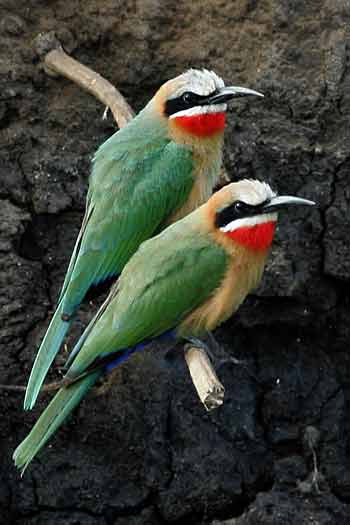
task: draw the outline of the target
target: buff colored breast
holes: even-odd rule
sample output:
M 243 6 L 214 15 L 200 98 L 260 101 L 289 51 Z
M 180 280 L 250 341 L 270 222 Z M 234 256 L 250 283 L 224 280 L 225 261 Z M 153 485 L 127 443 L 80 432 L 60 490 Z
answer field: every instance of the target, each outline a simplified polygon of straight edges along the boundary
M 194 175 L 194 184 L 189 196 L 189 197 L 182 207 L 179 209 L 168 219 L 167 224 L 170 224 L 187 215 L 207 201 L 212 194 L 213 189 L 218 182 L 220 175 L 220 171 L 222 159 L 221 149 L 215 148 L 215 151 L 208 151 L 208 155 L 199 154 L 195 152 L 193 154 L 195 168 Z
M 235 244 L 229 239 L 223 238 L 221 233 L 217 233 L 221 243 L 230 254 L 230 262 L 225 276 L 220 286 L 212 296 L 202 305 L 193 311 L 181 324 L 179 328 L 179 334 L 183 335 L 192 334 L 200 334 L 206 331 L 211 331 L 231 316 L 239 307 L 246 297 L 253 289 L 257 287 L 261 279 L 268 251 L 257 254 Z

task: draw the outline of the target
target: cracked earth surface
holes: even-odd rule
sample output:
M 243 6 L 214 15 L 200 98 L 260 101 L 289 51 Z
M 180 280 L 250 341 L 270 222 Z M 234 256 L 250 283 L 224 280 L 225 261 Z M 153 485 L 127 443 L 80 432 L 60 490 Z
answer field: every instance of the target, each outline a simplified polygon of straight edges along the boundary
M 140 109 L 163 81 L 191 66 L 215 69 L 227 82 L 252 87 L 266 94 L 263 102 L 238 102 L 228 116 L 224 162 L 231 179 L 254 177 L 268 181 L 282 193 L 295 193 L 318 202 L 320 207 L 307 215 L 302 209 L 282 218 L 262 286 L 247 300 L 236 317 L 217 330 L 216 336 L 226 352 L 247 362 L 242 368 L 227 363 L 217 371 L 227 390 L 224 406 L 210 414 L 205 413 L 197 398 L 179 347 L 170 358 L 164 347 L 154 347 L 120 367 L 112 389 L 105 396 L 87 398 L 22 479 L 11 464 L 11 454 L 48 401 L 44 394 L 34 413 L 23 413 L 21 394 L 1 391 L 0 451 L 0 523 L 53 524 L 105 524 L 128 525 L 181 523 L 241 525 L 348 524 L 350 517 L 350 329 L 349 325 L 350 259 L 349 240 L 350 218 L 350 77 L 349 2 L 342 0 L 253 0 L 189 2 L 169 0 L 42 1 L 0 0 L 0 383 L 24 384 L 54 306 L 83 213 L 91 157 L 98 145 L 116 130 L 111 117 L 102 122 L 102 105 L 67 80 L 48 77 L 41 69 L 33 41 L 40 32 L 55 31 L 66 50 L 117 85 L 135 109 Z M 66 342 L 68 349 L 103 298 L 105 291 L 92 293 L 80 311 L 78 322 Z M 317 487 L 314 482 L 315 457 L 318 471 Z M 56 363 L 58 368 L 64 361 L 64 350 Z M 60 377 L 55 370 L 50 379 Z

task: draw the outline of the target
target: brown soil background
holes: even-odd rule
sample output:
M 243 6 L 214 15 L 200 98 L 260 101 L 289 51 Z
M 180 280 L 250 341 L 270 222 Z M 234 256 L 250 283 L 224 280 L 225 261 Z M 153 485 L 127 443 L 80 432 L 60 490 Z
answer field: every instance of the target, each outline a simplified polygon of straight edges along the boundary
M 280 191 L 315 199 L 321 206 L 310 213 L 301 210 L 282 217 L 262 287 L 245 302 L 239 314 L 215 333 L 227 352 L 247 361 L 246 368 L 223 363 L 218 372 L 227 389 L 224 407 L 207 415 L 198 401 L 179 347 L 169 360 L 164 349 L 153 348 L 121 367 L 115 384 L 105 396 L 88 398 L 21 479 L 12 464 L 10 456 L 48 400 L 44 395 L 34 413 L 23 413 L 20 394 L 1 392 L 0 449 L 0 523 L 141 525 L 141 524 L 319 525 L 348 524 L 350 519 L 350 356 L 349 352 L 350 210 L 349 170 L 350 166 L 350 4 L 348 0 L 208 0 L 188 2 L 181 0 L 88 0 L 82 1 L 0 0 L 0 383 L 23 384 L 51 314 L 82 217 L 91 157 L 97 146 L 116 130 L 113 120 L 102 121 L 103 106 L 77 86 L 61 78 L 50 78 L 42 71 L 33 41 L 38 34 L 54 30 L 67 51 L 117 85 L 133 107 L 139 110 L 163 81 L 192 66 L 215 69 L 227 82 L 259 89 L 266 95 L 264 101 L 238 101 L 229 113 L 224 162 L 231 178 L 255 177 L 266 180 Z M 101 300 L 95 293 L 85 305 L 68 346 Z M 320 494 L 310 482 L 313 468 L 313 448 L 318 460 Z

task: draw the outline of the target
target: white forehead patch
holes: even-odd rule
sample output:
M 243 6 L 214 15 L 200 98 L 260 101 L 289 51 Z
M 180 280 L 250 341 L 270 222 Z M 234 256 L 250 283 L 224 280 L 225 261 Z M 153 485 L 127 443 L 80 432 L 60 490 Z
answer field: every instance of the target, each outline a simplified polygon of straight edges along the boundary
M 259 215 L 235 220 L 231 222 L 225 226 L 219 229 L 223 232 L 231 232 L 240 228 L 245 227 L 252 227 L 256 225 L 261 224 L 268 222 L 276 222 L 278 217 L 277 213 L 269 213 L 267 214 Z
M 240 200 L 246 203 L 254 206 L 276 197 L 276 193 L 272 191 L 271 187 L 267 183 L 256 180 L 249 179 L 245 179 L 233 184 L 232 190 L 236 199 L 236 200 Z
M 205 69 L 201 70 L 191 69 L 181 75 L 175 78 L 176 88 L 171 94 L 170 99 L 176 98 L 188 91 L 195 93 L 202 96 L 206 96 L 221 88 L 225 87 L 224 81 L 214 72 Z

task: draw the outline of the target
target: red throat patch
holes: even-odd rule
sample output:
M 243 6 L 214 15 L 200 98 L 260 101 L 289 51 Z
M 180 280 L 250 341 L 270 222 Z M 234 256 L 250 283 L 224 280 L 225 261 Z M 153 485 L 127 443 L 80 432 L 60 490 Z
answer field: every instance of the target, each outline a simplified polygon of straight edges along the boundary
M 189 133 L 201 137 L 207 137 L 223 131 L 225 127 L 226 113 L 224 112 L 218 112 L 216 113 L 206 113 L 189 116 L 179 116 L 174 119 L 178 125 Z
M 271 221 L 249 226 L 243 226 L 232 231 L 225 232 L 225 234 L 238 243 L 252 250 L 257 251 L 263 251 L 268 249 L 272 243 L 275 231 L 276 223 L 275 221 Z

